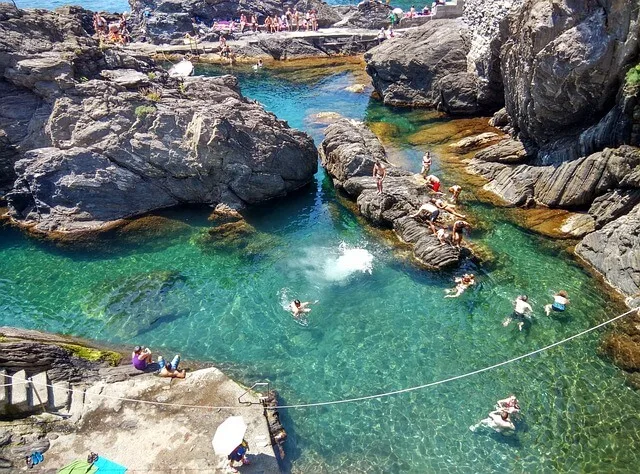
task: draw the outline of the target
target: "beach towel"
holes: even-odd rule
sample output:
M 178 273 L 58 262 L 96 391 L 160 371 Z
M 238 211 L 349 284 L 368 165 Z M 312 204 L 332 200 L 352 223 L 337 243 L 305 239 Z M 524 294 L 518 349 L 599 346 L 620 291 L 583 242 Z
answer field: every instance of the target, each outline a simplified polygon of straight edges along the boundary
M 97 473 L 98 470 L 96 466 L 87 462 L 86 460 L 76 460 L 61 469 L 57 471 L 57 474 L 92 474 Z
M 124 474 L 127 470 L 127 468 L 114 462 L 107 459 L 100 455 L 94 465 L 97 469 L 97 474 Z

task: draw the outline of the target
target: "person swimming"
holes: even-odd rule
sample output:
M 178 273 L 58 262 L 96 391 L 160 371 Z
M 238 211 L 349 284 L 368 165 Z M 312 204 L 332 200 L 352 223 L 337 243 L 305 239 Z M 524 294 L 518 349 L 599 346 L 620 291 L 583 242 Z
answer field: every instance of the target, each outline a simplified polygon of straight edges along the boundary
M 472 425 L 469 429 L 475 432 L 480 427 L 487 427 L 505 436 L 510 436 L 514 434 L 516 429 L 514 424 L 507 410 L 501 409 L 489 413 L 488 417 L 482 420 L 475 425 Z
M 568 295 L 566 291 L 562 290 L 554 295 L 554 300 L 552 304 L 545 305 L 544 309 L 547 316 L 550 316 L 551 310 L 561 312 L 565 311 L 566 307 L 569 303 Z
M 302 302 L 298 299 L 296 299 L 289 305 L 289 309 L 292 313 L 295 319 L 301 318 L 304 314 L 311 312 L 311 308 L 309 308 L 309 305 L 314 304 L 318 302 L 317 300 L 313 302 Z
M 475 284 L 475 278 L 473 274 L 465 274 L 461 277 L 458 277 L 454 280 L 457 284 L 454 289 L 447 289 L 444 291 L 450 294 L 445 295 L 445 298 L 453 298 L 458 297 L 469 287 Z

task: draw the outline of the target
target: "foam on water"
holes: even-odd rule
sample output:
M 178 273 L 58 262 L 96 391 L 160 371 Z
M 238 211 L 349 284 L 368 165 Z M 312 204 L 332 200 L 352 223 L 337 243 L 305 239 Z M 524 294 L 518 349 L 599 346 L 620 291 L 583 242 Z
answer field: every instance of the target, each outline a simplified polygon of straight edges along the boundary
M 349 247 L 346 243 L 342 242 L 339 246 L 339 250 L 340 254 L 337 258 L 331 257 L 326 261 L 324 269 L 324 276 L 326 280 L 336 282 L 345 280 L 357 273 L 365 273 L 372 274 L 373 268 L 373 256 L 367 249 L 355 247 Z

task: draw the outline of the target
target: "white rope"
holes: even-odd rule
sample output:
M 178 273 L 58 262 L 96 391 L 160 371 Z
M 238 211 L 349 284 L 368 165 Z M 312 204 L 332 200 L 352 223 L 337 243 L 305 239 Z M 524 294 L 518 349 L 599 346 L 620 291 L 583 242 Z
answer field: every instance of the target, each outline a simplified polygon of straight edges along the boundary
M 315 407 L 350 403 L 391 396 L 419 390 L 465 378 L 497 368 L 543 352 L 563 344 L 616 321 L 636 311 L 640 310 L 639 306 L 611 319 L 571 336 L 536 350 L 499 363 L 459 375 L 437 381 L 408 388 L 378 394 L 330 401 L 278 406 L 265 408 L 269 409 L 289 409 Z M 85 392 L 85 396 L 111 399 L 151 405 L 181 408 L 206 409 L 217 410 L 227 409 L 252 408 L 254 405 L 217 406 L 178 404 L 119 397 L 103 394 Z M 54 385 L 31 382 L 35 385 L 52 387 Z M 15 377 L 10 375 L 4 375 L 8 378 Z M 67 391 L 75 391 L 70 387 Z M 255 408 L 263 408 L 260 404 Z

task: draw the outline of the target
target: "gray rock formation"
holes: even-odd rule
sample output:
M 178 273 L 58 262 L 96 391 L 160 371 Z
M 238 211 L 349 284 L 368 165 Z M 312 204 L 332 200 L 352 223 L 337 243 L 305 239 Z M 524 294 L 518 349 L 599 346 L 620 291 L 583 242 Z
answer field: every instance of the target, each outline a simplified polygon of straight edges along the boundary
M 55 13 L 40 14 L 38 23 L 33 12 L 14 12 L 9 6 L 1 8 L 9 18 L 0 24 L 0 36 L 5 40 L 6 52 L 0 56 L 0 90 L 8 91 L 9 101 L 2 101 L 0 120 L 3 132 L 0 153 L 6 163 L 22 157 L 15 165 L 17 180 L 7 198 L 13 219 L 21 225 L 45 232 L 70 232 L 102 229 L 127 216 L 136 216 L 151 210 L 183 203 L 224 203 L 237 208 L 283 195 L 308 183 L 316 170 L 317 154 L 311 138 L 290 128 L 256 103 L 242 98 L 234 77 L 190 78 L 181 83 L 169 79 L 149 62 L 112 50 L 101 51 L 95 42 L 72 21 Z M 54 44 L 59 23 L 74 33 Z M 22 29 L 28 29 L 30 58 L 24 57 Z
M 333 179 L 334 185 L 343 190 L 351 198 L 356 200 L 359 209 L 363 216 L 376 225 L 393 229 L 400 240 L 412 246 L 417 260 L 431 269 L 440 269 L 458 264 L 462 257 L 470 253 L 467 249 L 458 250 L 450 245 L 441 245 L 427 224 L 409 216 L 430 198 L 423 178 L 388 163 L 384 149 L 377 138 L 363 123 L 346 119 L 342 119 L 328 126 L 320 149 L 321 163 Z M 378 194 L 375 182 L 371 175 L 376 159 L 386 164 L 387 172 L 382 195 Z M 441 218 L 441 223 L 453 223 L 453 216 L 447 215 Z
M 357 6 L 336 7 L 334 10 L 340 14 L 339 19 L 331 26 L 336 27 L 350 27 L 357 28 L 374 29 L 378 30 L 383 27 L 387 27 L 390 23 L 389 16 L 392 7 L 385 4 L 374 1 L 361 1 Z
M 640 298 L 640 205 L 636 205 L 631 212 L 609 223 L 600 229 L 586 236 L 576 248 L 576 253 L 602 274 L 605 280 L 627 297 L 629 301 Z
M 475 114 L 487 109 L 498 109 L 501 104 L 501 98 L 497 104 L 489 95 L 479 93 L 478 75 L 468 72 L 466 56 L 469 50 L 468 41 L 468 32 L 460 20 L 435 20 L 402 35 L 386 41 L 366 53 L 367 71 L 372 78 L 373 84 L 385 104 L 400 106 L 434 107 L 453 114 Z
M 140 37 L 144 36 L 147 40 L 157 44 L 169 43 L 182 40 L 186 33 L 194 34 L 194 21 L 207 27 L 211 27 L 214 21 L 238 20 L 242 13 L 248 15 L 255 14 L 262 25 L 265 16 L 282 15 L 289 8 L 295 8 L 304 13 L 313 9 L 317 11 L 319 27 L 327 27 L 340 20 L 340 14 L 324 2 L 317 0 L 286 1 L 282 0 L 232 0 L 221 2 L 212 2 L 204 0 L 129 0 L 133 22 L 133 29 L 135 36 Z
M 564 135 L 575 136 L 607 115 L 618 93 L 622 78 L 632 61 L 638 61 L 638 23 L 640 7 L 636 0 L 609 0 L 597 2 L 526 0 L 518 14 L 511 18 L 507 39 L 502 49 L 502 68 L 505 90 L 506 107 L 516 130 L 523 139 L 531 140 L 539 147 L 544 147 Z M 596 148 L 582 150 L 578 156 L 583 156 L 608 146 L 620 145 L 611 138 Z M 558 147 L 551 146 L 549 153 L 556 152 Z

